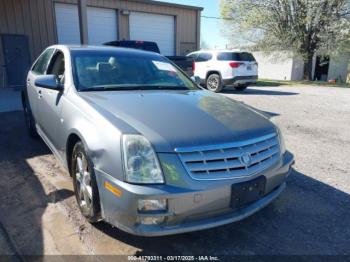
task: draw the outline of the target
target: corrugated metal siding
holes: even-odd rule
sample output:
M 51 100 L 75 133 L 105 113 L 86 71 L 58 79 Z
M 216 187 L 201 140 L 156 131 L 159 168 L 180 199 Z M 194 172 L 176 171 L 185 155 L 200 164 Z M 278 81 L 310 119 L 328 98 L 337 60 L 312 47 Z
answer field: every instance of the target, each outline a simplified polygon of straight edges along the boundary
M 56 36 L 54 22 L 54 18 L 52 10 L 52 2 L 49 0 L 0 0 L 0 34 L 22 34 L 27 35 L 29 39 L 30 51 L 32 59 L 38 55 L 43 48 L 56 42 Z M 0 63 L 3 64 L 2 48 L 1 47 Z
M 5 0 L 7 1 L 0 0 L 0 34 L 20 34 L 27 35 L 29 40 L 29 47 L 32 61 L 45 47 L 56 43 L 56 37 L 52 4 L 51 0 Z M 0 43 L 0 88 L 3 82 L 4 63 L 3 50 Z
M 77 0 L 0 0 L 0 34 L 23 34 L 28 36 L 30 52 L 32 60 L 47 46 L 57 43 L 57 36 L 53 3 L 55 2 L 77 4 Z M 198 10 L 172 6 L 151 4 L 146 2 L 123 0 L 88 0 L 87 3 L 90 6 L 110 8 L 120 10 L 124 10 L 165 14 L 176 16 L 176 53 L 180 55 L 180 49 L 181 43 L 193 43 L 198 49 L 199 45 L 198 18 L 199 20 Z M 129 39 L 129 21 L 128 16 L 119 13 L 118 18 L 119 39 Z M 2 75 L 4 62 L 1 43 L 0 44 L 0 88 L 3 82 Z

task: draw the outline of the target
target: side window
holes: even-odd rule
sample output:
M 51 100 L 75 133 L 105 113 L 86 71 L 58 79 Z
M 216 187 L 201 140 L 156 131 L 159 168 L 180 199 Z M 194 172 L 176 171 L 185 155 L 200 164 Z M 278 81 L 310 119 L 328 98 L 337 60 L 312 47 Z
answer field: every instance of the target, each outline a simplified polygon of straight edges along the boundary
M 48 49 L 41 54 L 39 58 L 35 64 L 32 69 L 33 72 L 37 74 L 45 74 L 48 64 L 52 55 L 54 51 L 54 49 Z
M 197 58 L 196 61 L 197 62 L 206 62 L 212 59 L 212 54 L 208 53 L 200 53 Z
M 60 80 L 63 78 L 65 70 L 65 61 L 64 56 L 62 52 L 59 51 L 54 54 L 53 58 L 52 58 L 47 70 L 47 74 L 49 74 L 57 76 Z
M 241 61 L 240 58 L 239 54 L 238 53 L 230 52 L 221 52 L 223 53 L 218 53 L 217 58 L 218 61 Z
M 196 61 L 198 56 L 198 53 L 193 53 L 189 55 L 187 56 L 191 58 L 195 61 Z

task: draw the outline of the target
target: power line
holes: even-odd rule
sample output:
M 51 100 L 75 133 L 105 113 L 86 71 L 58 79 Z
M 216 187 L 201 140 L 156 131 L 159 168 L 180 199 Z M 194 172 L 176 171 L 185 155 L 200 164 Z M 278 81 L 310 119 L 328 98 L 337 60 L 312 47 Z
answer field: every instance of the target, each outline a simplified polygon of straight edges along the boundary
M 225 18 L 221 17 L 207 16 L 202 15 L 201 17 L 204 18 L 210 19 L 225 20 L 234 20 L 231 18 Z

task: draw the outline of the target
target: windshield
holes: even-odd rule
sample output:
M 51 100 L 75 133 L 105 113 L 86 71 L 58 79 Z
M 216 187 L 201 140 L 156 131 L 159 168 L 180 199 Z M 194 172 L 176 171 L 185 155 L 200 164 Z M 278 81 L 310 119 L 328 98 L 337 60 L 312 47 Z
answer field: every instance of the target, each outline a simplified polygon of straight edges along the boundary
M 120 90 L 154 90 L 158 89 L 181 90 L 199 89 L 193 82 L 164 57 L 158 55 L 133 52 L 129 52 L 124 50 L 112 51 L 90 50 L 86 51 L 72 51 L 72 57 L 74 69 L 73 71 L 76 85 L 78 91 L 97 91 Z

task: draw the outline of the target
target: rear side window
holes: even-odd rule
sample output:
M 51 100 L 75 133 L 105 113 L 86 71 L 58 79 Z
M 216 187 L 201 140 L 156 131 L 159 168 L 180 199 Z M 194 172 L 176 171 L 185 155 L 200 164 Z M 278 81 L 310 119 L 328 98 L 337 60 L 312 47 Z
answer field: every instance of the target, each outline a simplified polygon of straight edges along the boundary
M 188 55 L 187 56 L 191 58 L 192 58 L 195 62 L 198 56 L 198 53 L 193 53 Z
M 255 61 L 255 58 L 254 57 L 251 53 L 243 52 L 241 53 L 240 54 L 241 61 L 247 61 L 251 62 Z
M 208 61 L 212 59 L 212 54 L 208 53 L 200 53 L 196 59 L 195 58 L 195 62 L 204 62 Z
M 32 69 L 33 72 L 37 74 L 41 74 L 41 75 L 45 74 L 47 68 L 52 55 L 54 51 L 54 49 L 47 49 L 47 50 L 43 52 L 35 64 Z
M 218 53 L 217 58 L 217 60 L 222 61 L 247 61 L 251 62 L 255 61 L 255 59 L 253 55 L 251 53 L 245 52 L 237 53 L 239 52 L 221 52 L 223 53 Z

